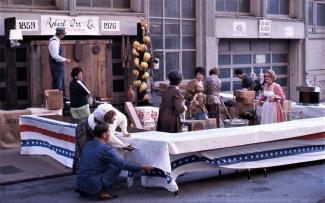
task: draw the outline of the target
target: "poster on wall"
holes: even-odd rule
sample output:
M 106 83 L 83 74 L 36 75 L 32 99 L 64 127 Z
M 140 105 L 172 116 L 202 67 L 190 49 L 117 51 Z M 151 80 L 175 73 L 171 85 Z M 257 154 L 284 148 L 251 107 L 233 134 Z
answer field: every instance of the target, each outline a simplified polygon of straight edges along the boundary
M 259 21 L 259 38 L 271 38 L 271 20 L 267 20 L 263 19 Z
M 54 35 L 56 27 L 65 27 L 68 36 L 69 35 L 98 35 L 99 33 L 99 28 L 98 17 L 88 16 L 90 17 L 84 16 L 73 17 L 69 16 L 58 16 L 42 15 L 41 18 L 41 35 Z
M 243 37 L 247 36 L 246 26 L 246 22 L 242 21 L 234 21 L 233 24 L 233 37 Z

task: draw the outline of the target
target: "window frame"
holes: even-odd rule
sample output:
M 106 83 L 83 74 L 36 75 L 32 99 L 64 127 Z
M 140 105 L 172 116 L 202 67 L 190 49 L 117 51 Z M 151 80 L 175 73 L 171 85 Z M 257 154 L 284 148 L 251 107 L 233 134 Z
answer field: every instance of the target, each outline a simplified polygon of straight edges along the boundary
M 280 18 L 290 18 L 290 10 L 292 5 L 291 4 L 291 0 L 287 0 L 288 2 L 288 14 L 281 14 L 280 12 L 281 8 L 281 4 L 280 2 L 284 0 L 279 0 L 279 12 L 278 14 L 274 13 L 268 13 L 268 1 L 270 0 L 266 0 L 265 3 L 266 3 L 265 8 L 266 9 L 265 12 L 267 17 Z
M 34 5 L 34 1 L 36 0 L 32 0 L 32 4 L 31 5 L 15 4 L 13 2 L 13 0 L 5 0 L 5 2 L 0 2 L 0 7 L 8 8 L 12 8 L 14 6 L 14 8 L 25 8 L 46 9 L 56 9 L 58 8 L 55 0 L 55 5 Z
M 98 11 L 118 11 L 125 12 L 132 11 L 131 4 L 131 0 L 130 1 L 130 8 L 117 8 L 113 7 L 113 1 L 115 0 L 110 0 L 111 7 L 93 7 L 93 0 L 87 0 L 90 1 L 90 7 L 86 6 L 78 6 L 77 3 L 78 0 L 74 0 L 75 2 L 77 12 L 78 11 L 95 11 L 93 10 Z
M 153 52 L 162 52 L 163 54 L 163 58 L 164 60 L 162 69 L 163 73 L 163 77 L 162 80 L 155 79 L 155 85 L 156 87 L 159 82 L 166 82 L 168 79 L 166 71 L 167 70 L 166 65 L 166 53 L 170 53 L 170 52 L 174 53 L 177 52 L 178 54 L 179 63 L 178 66 L 178 70 L 182 73 L 183 71 L 182 52 L 190 51 L 191 52 L 195 52 L 195 56 L 197 53 L 197 42 L 196 37 L 195 40 L 195 49 L 193 49 L 183 48 L 183 37 L 194 37 L 198 36 L 196 34 L 197 33 L 196 26 L 197 21 L 196 16 L 196 11 L 194 18 L 183 17 L 183 11 L 182 2 L 185 0 L 180 0 L 179 7 L 180 14 L 179 18 L 171 17 L 166 17 L 165 14 L 165 0 L 162 0 L 162 16 L 156 17 L 158 16 L 150 16 L 150 10 L 148 13 L 149 24 L 152 20 L 158 20 L 162 22 L 162 34 L 156 34 L 152 35 L 150 32 L 150 26 L 149 29 L 149 33 L 151 37 L 162 37 L 163 42 L 161 43 L 163 44 L 162 48 L 157 49 L 153 49 Z M 168 20 L 175 20 L 179 21 L 179 36 L 179 48 L 171 48 L 173 49 L 166 48 L 166 36 L 173 36 L 175 35 L 166 34 L 166 21 L 170 21 Z M 183 34 L 183 22 L 185 22 L 188 21 L 194 22 L 195 26 L 195 33 L 194 35 L 187 34 Z M 195 9 L 197 6 L 197 1 L 194 0 L 195 5 Z M 182 81 L 188 81 L 191 79 L 185 79 Z M 195 57 L 195 67 L 197 62 Z M 150 6 L 148 6 L 148 9 L 150 9 Z M 161 71 L 161 68 L 157 70 Z M 194 78 L 194 73 L 193 76 Z
M 239 11 L 239 0 L 235 0 L 237 1 L 237 12 L 230 11 L 226 11 L 225 9 L 222 11 L 217 11 L 216 8 L 216 4 L 217 4 L 216 0 L 214 2 L 214 9 L 217 16 L 228 15 L 234 15 L 249 16 L 251 15 L 251 2 L 252 1 L 248 0 L 250 4 L 249 7 L 249 11 L 247 12 L 243 12 Z M 222 0 L 225 2 L 227 1 L 228 0 Z M 226 6 L 226 5 L 224 2 L 224 6 Z
M 325 26 L 321 26 L 317 25 L 317 5 L 320 4 L 324 4 L 325 6 L 325 0 L 309 0 L 307 3 L 309 8 L 309 3 L 312 3 L 313 8 L 312 25 L 309 25 L 309 18 L 306 21 L 308 29 L 309 32 L 316 33 L 325 33 Z M 308 12 L 307 17 L 309 17 L 309 14 Z M 309 9 L 308 10 L 309 13 Z

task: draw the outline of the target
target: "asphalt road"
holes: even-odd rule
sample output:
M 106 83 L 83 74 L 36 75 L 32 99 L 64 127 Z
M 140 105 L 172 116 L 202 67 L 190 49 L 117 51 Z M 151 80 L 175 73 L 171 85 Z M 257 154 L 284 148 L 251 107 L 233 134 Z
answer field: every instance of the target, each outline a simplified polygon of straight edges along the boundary
M 237 202 L 272 202 L 279 203 L 283 202 L 306 203 L 325 203 L 325 163 L 315 162 L 302 165 L 297 165 L 284 168 L 279 168 L 268 170 L 268 177 L 265 179 L 262 171 L 254 171 L 250 182 L 248 181 L 246 173 L 233 174 L 201 180 L 183 183 L 179 184 L 180 191 L 178 197 L 162 188 L 155 188 L 147 189 L 141 186 L 138 179 L 133 187 L 126 189 L 124 181 L 121 180 L 115 187 L 115 192 L 119 197 L 116 199 L 108 201 L 113 203 L 118 202 L 148 202 L 153 203 L 176 202 Z M 33 203 L 38 202 L 46 203 L 59 202 L 86 202 L 91 201 L 80 197 L 77 193 L 73 192 L 74 188 L 74 176 L 63 177 L 43 180 L 3 186 L 0 187 L 0 202 L 6 203 L 13 202 L 29 202 Z

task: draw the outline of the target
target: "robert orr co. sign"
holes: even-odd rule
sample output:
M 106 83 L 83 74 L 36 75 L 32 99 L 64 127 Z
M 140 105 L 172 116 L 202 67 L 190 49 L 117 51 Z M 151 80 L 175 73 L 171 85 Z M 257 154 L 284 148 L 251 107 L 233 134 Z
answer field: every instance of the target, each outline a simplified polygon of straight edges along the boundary
M 40 21 L 35 19 L 31 20 L 19 19 L 16 20 L 16 29 L 20 29 L 24 32 L 40 32 L 41 35 L 54 35 L 56 27 L 65 27 L 66 31 L 68 35 L 99 35 L 100 29 L 100 25 L 98 17 L 92 16 L 80 16 L 76 17 L 66 16 L 58 16 L 42 15 Z M 114 32 L 112 31 L 119 32 L 120 30 L 120 21 L 111 21 L 103 20 L 101 23 L 101 31 L 110 32 Z

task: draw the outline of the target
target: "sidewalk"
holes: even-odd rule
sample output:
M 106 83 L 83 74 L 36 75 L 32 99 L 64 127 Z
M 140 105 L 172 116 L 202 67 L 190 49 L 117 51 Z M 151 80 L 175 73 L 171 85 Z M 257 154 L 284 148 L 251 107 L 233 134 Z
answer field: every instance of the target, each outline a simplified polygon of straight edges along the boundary
M 20 155 L 20 149 L 0 149 L 0 185 L 3 185 L 40 179 L 52 177 L 62 176 L 71 174 L 71 169 L 64 166 L 50 157 L 41 155 Z

